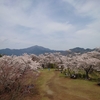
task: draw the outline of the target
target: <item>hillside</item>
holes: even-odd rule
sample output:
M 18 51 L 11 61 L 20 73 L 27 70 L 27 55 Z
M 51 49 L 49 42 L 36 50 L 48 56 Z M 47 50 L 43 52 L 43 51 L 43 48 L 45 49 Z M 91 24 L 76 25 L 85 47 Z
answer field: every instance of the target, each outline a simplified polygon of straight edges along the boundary
M 11 55 L 18 55 L 16 56 L 21 55 L 25 53 L 30 54 L 34 54 L 38 55 L 41 54 L 48 53 L 61 52 L 61 54 L 66 55 L 72 53 L 70 54 L 78 53 L 82 53 L 89 52 L 94 50 L 96 49 L 86 49 L 78 47 L 72 49 L 68 49 L 70 50 L 70 53 L 67 49 L 66 51 L 62 50 L 51 50 L 51 49 L 36 45 L 28 48 L 20 49 L 8 49 L 10 48 L 2 49 L 0 50 L 0 54 Z
M 38 79 L 38 84 L 40 87 L 39 86 L 40 96 L 39 94 L 38 99 L 36 97 L 36 100 L 96 100 L 100 100 L 100 95 L 99 97 L 100 89 L 100 88 L 94 84 L 97 84 L 94 82 L 83 80 L 78 80 L 80 79 L 75 80 L 68 78 L 63 77 L 60 73 L 60 72 L 52 70 L 52 68 L 49 72 L 46 68 L 45 70 L 42 70 L 41 73 L 40 77 Z M 26 100 L 31 100 L 31 98 L 29 98 Z
M 51 53 L 56 51 L 52 50 L 51 50 L 47 48 L 43 48 L 45 47 L 34 45 L 36 46 L 28 47 L 30 48 L 18 49 L 8 49 L 10 48 L 2 49 L 0 50 L 0 54 L 13 55 L 21 55 L 25 53 L 30 54 L 36 54 L 37 55 L 47 53 Z

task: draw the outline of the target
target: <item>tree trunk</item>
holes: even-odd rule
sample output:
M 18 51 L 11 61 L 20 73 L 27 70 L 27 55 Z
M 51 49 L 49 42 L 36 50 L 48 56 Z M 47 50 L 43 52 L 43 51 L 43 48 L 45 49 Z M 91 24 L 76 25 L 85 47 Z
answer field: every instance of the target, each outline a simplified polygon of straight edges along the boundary
M 86 79 L 90 78 L 89 77 L 89 71 L 88 70 L 84 70 L 86 71 Z
M 92 67 L 92 65 L 90 65 L 89 68 L 85 68 L 86 75 L 86 79 L 89 79 L 89 73 Z
M 68 75 L 71 76 L 70 68 L 68 68 Z

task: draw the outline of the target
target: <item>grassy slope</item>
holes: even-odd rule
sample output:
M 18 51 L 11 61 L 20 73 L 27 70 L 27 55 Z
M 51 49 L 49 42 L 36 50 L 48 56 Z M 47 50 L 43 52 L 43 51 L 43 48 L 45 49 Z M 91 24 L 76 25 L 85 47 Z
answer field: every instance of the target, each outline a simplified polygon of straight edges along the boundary
M 39 92 L 40 90 L 40 95 L 38 97 L 40 98 L 37 100 L 100 100 L 100 87 L 97 86 L 95 82 L 92 82 L 84 80 L 77 80 L 79 79 L 75 80 L 71 79 L 62 77 L 58 74 L 60 73 L 53 70 L 48 71 L 47 69 L 44 70 L 43 71 L 42 69 L 41 74 L 37 82 L 37 85 L 38 83 L 40 89 Z
M 39 78 L 38 79 L 37 83 L 39 87 L 40 91 L 40 98 L 42 98 L 38 100 L 49 100 L 47 96 L 46 97 L 46 93 L 49 89 L 50 90 L 49 86 L 47 85 L 49 80 L 52 79 L 53 75 L 54 77 L 54 71 L 52 70 L 48 71 L 48 69 L 44 69 L 46 70 L 41 70 L 41 74 Z
M 18 100 L 100 100 L 100 86 L 95 85 L 98 83 L 94 82 L 91 82 L 91 81 L 75 79 L 65 78 L 64 75 L 57 71 L 52 70 L 48 71 L 48 69 L 43 69 L 45 70 L 40 70 L 40 75 L 37 80 L 35 86 L 39 88 L 35 88 L 39 90 L 34 92 L 36 92 L 37 93 L 31 92 L 31 94 L 26 94 L 20 98 L 20 97 L 15 99 Z M 30 78 L 24 83 L 27 84 L 34 84 L 34 77 L 30 76 L 29 76 Z M 14 98 L 13 100 L 15 100 Z

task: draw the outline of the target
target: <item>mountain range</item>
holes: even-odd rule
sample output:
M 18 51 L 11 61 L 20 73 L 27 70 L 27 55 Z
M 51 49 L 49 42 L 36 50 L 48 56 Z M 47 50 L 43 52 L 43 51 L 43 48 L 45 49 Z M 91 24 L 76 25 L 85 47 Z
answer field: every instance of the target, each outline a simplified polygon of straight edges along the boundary
M 53 50 L 40 46 L 36 45 L 28 48 L 20 49 L 8 49 L 10 48 L 2 49 L 0 50 L 0 54 L 7 55 L 17 55 L 17 56 L 21 55 L 25 53 L 30 54 L 34 54 L 38 55 L 41 54 L 48 53 L 61 52 L 61 54 L 66 55 L 70 53 L 83 53 L 92 51 L 95 49 L 86 49 L 78 47 L 64 51 L 65 50 Z

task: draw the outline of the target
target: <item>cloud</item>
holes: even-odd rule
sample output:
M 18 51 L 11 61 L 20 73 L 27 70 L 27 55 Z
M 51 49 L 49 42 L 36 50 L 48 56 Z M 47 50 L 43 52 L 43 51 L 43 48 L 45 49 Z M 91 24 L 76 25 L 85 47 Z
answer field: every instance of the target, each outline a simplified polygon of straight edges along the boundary
M 44 1 L 38 0 L 39 1 L 33 0 L 15 0 L 17 1 L 9 0 L 1 0 L 0 3 L 0 48 L 7 48 L 5 47 L 14 48 L 20 48 L 27 47 L 35 45 L 40 45 L 53 49 L 69 49 L 77 46 L 86 47 L 84 48 L 90 47 L 92 48 L 99 45 L 100 39 L 99 41 L 100 35 L 99 36 L 100 29 L 99 27 L 100 23 L 100 13 L 99 15 L 100 9 L 99 4 L 99 0 L 93 1 L 95 0 L 60 0 L 56 1 L 52 0 L 42 0 Z
M 74 7 L 75 11 L 80 14 L 82 14 L 82 16 L 88 16 L 96 18 L 100 17 L 99 10 L 100 12 L 100 7 L 99 6 L 100 0 L 94 0 L 96 1 L 92 0 L 64 0 L 62 1 L 67 2 Z M 94 16 L 91 16 L 92 15 Z

